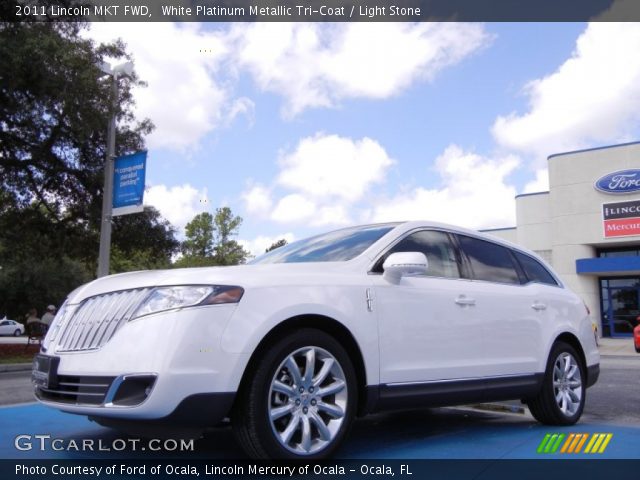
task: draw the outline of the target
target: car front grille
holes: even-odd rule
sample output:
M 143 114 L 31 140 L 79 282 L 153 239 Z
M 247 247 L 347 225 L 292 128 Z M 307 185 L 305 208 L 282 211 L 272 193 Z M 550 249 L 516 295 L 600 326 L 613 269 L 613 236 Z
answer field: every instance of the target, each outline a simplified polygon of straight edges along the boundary
M 45 388 L 40 386 L 36 387 L 36 395 L 41 399 L 61 403 L 77 405 L 101 405 L 104 401 L 109 388 L 116 377 L 92 376 L 73 376 L 59 375 L 55 386 Z
M 91 350 L 100 348 L 110 340 L 118 329 L 130 319 L 139 305 L 152 290 L 148 288 L 107 293 L 88 298 L 75 308 L 69 308 L 62 312 L 64 316 L 60 320 L 60 327 L 61 331 L 59 335 L 56 348 L 56 352 L 70 352 Z

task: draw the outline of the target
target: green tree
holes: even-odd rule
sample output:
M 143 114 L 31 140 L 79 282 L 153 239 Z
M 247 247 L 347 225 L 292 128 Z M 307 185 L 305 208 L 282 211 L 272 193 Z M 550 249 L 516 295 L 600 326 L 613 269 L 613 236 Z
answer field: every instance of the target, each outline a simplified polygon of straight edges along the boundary
M 117 273 L 136 270 L 167 268 L 171 266 L 172 257 L 179 249 L 180 243 L 175 236 L 175 229 L 154 207 L 148 206 L 140 213 L 115 217 L 113 228 L 110 273 Z
M 99 224 L 106 143 L 106 129 L 112 110 L 111 81 L 96 66 L 108 57 L 119 61 L 130 58 L 121 42 L 100 46 L 79 36 L 80 25 L 64 23 L 1 23 L 0 28 L 0 96 L 0 184 L 6 193 L 12 196 L 20 208 L 30 205 L 34 200 L 47 211 L 52 221 L 64 227 L 73 228 L 86 221 L 95 233 Z M 117 123 L 117 155 L 143 149 L 143 136 L 152 130 L 150 120 L 136 121 L 133 114 L 132 85 L 142 85 L 135 74 L 119 80 L 120 95 L 116 111 Z
M 105 60 L 119 62 L 130 58 L 122 41 L 100 46 L 78 35 L 83 24 L 58 22 L 28 22 L 18 23 L 0 22 L 0 313 L 23 314 L 25 308 L 34 306 L 40 310 L 49 303 L 59 305 L 67 293 L 93 277 L 97 260 L 107 125 L 112 112 L 111 79 L 103 75 L 96 65 Z M 178 245 L 172 228 L 157 212 L 151 211 L 114 219 L 113 247 L 115 271 L 168 265 Z M 144 85 L 134 73 L 131 77 L 119 79 L 119 97 L 115 112 L 117 120 L 116 154 L 120 155 L 144 149 L 144 136 L 153 129 L 150 120 L 137 121 L 133 113 L 132 87 Z
M 205 258 L 212 257 L 214 250 L 214 233 L 213 216 L 206 211 L 195 216 L 185 227 L 185 236 L 186 238 L 181 247 L 182 252 L 185 257 L 195 257 Z
M 249 253 L 235 240 L 231 238 L 238 235 L 239 228 L 243 221 L 241 217 L 234 215 L 229 207 L 217 208 L 214 220 L 214 256 L 216 265 L 235 265 L 245 263 Z
M 271 251 L 281 247 L 287 245 L 288 241 L 287 243 L 286 239 L 279 239 L 270 246 L 265 250 L 265 253 L 267 253 Z
M 217 208 L 215 215 L 206 212 L 196 215 L 185 227 L 185 239 L 182 244 L 181 249 L 183 256 L 174 264 L 179 267 L 237 265 L 245 262 L 249 254 L 244 249 L 233 237 L 237 235 L 243 218 L 234 215 L 229 207 Z

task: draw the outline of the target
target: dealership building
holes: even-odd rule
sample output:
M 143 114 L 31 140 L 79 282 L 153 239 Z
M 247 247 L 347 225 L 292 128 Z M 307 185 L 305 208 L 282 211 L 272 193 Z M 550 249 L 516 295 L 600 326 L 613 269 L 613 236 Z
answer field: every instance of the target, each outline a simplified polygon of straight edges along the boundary
M 631 336 L 640 312 L 640 142 L 551 155 L 548 159 L 549 191 L 516 196 L 516 226 L 512 228 L 496 229 L 487 232 L 533 250 L 552 265 L 566 285 L 582 297 L 597 321 L 602 336 L 609 337 Z

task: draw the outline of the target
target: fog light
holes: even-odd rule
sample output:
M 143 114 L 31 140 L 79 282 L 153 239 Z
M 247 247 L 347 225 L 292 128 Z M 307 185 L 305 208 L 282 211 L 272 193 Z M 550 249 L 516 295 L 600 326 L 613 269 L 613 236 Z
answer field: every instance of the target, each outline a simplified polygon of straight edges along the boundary
M 129 376 L 124 376 L 116 391 L 111 404 L 119 406 L 133 406 L 138 405 L 145 401 L 152 391 L 156 380 L 156 375 L 131 375 Z

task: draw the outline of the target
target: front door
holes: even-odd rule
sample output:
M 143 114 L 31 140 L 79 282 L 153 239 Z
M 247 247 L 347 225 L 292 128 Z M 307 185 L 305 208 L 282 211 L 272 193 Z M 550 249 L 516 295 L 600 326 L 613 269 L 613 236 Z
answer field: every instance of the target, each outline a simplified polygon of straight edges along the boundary
M 467 290 L 472 282 L 461 278 L 460 259 L 448 233 L 434 230 L 424 230 L 411 233 L 390 249 L 377 263 L 372 273 L 382 274 L 382 261 L 393 252 L 424 252 L 429 264 L 427 274 L 423 276 L 403 277 L 398 284 L 389 283 L 382 275 L 371 276 L 375 294 L 372 305 L 379 319 L 380 378 L 382 384 L 399 384 L 429 382 L 456 379 L 470 379 L 482 376 L 484 350 L 483 329 L 474 306 L 465 304 Z
M 609 287 L 603 299 L 605 319 L 608 324 L 612 337 L 621 336 L 631 336 L 634 328 L 638 324 L 637 320 L 640 315 L 640 289 L 637 285 L 632 287 Z

